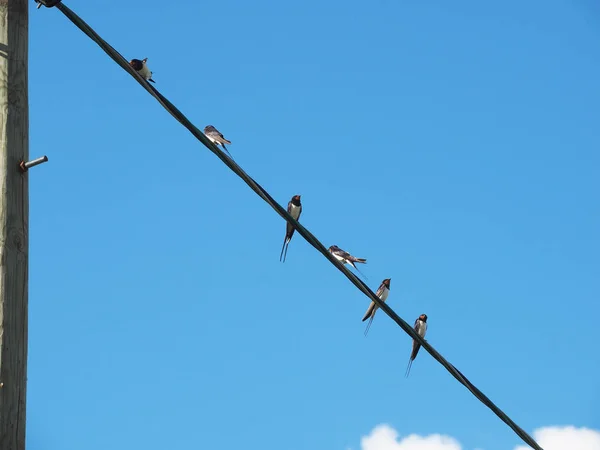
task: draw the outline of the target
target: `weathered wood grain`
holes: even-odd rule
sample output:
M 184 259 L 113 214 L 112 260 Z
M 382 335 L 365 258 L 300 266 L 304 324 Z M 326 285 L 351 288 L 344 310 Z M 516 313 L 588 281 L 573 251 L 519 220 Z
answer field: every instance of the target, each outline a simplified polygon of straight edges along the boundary
M 19 162 L 28 159 L 28 130 L 29 126 L 28 105 L 28 0 L 0 0 L 0 450 L 25 450 L 26 387 L 28 319 L 28 216 L 29 210 L 28 187 L 28 173 L 22 174 L 18 168 Z

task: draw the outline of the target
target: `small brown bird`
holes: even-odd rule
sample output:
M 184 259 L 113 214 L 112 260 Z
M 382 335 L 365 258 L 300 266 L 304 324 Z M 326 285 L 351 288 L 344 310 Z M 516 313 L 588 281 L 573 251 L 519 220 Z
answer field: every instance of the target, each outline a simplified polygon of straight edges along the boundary
M 376 296 L 384 302 L 387 300 L 389 294 L 390 288 L 391 278 L 389 279 L 384 279 L 376 292 Z M 362 320 L 363 322 L 370 318 L 364 334 L 366 336 L 370 328 L 376 312 L 379 307 L 373 300 L 367 310 Z
M 421 314 L 417 319 L 414 324 L 414 329 L 417 334 L 422 338 L 424 338 L 427 330 L 427 320 L 428 318 L 426 314 Z M 421 345 L 417 340 L 413 339 L 413 343 L 412 350 L 405 376 L 408 377 L 411 369 L 412 363 L 416 357 L 420 349 Z
M 147 62 L 148 58 L 145 58 L 141 60 L 136 59 L 132 59 L 128 64 L 146 80 L 155 83 L 155 82 L 152 78 L 152 73 L 147 66 Z
M 232 158 L 228 150 L 225 146 L 225 144 L 231 144 L 231 142 L 224 138 L 223 134 L 218 131 L 215 127 L 211 125 L 207 125 L 204 129 L 204 133 L 208 138 L 210 140 L 218 146 L 220 144 L 230 157 Z
M 297 221 L 298 221 L 302 211 L 302 207 L 300 199 L 302 197 L 299 195 L 294 195 L 288 204 L 287 208 L 287 212 Z M 283 262 L 285 262 L 288 247 L 295 230 L 295 229 L 290 223 L 286 221 L 286 233 L 280 257 L 281 262 L 283 256 Z

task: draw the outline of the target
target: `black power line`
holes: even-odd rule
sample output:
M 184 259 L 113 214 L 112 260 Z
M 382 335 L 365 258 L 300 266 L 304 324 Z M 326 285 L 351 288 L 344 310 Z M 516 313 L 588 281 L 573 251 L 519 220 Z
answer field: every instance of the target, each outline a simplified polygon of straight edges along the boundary
M 366 284 L 335 259 L 318 239 L 302 225 L 291 217 L 284 208 L 280 205 L 234 161 L 229 158 L 178 110 L 174 105 L 152 86 L 148 83 L 131 67 L 126 59 L 102 38 L 84 21 L 59 0 L 59 3 L 55 5 L 66 17 L 84 33 L 104 50 L 106 54 L 125 70 L 177 120 L 236 174 L 260 197 L 267 203 L 283 218 L 292 225 L 305 240 L 324 256 L 339 270 L 362 292 L 373 301 L 412 338 L 417 340 L 423 347 L 436 360 L 455 378 L 514 431 L 522 440 L 535 450 L 543 450 L 528 433 L 521 428 L 476 387 L 457 369 L 442 356 L 425 340 L 418 335 L 409 324 L 396 314 L 386 303 L 381 301 Z M 39 4 L 44 4 L 50 0 L 40 0 Z M 55 2 L 51 1 L 48 7 L 54 6 Z

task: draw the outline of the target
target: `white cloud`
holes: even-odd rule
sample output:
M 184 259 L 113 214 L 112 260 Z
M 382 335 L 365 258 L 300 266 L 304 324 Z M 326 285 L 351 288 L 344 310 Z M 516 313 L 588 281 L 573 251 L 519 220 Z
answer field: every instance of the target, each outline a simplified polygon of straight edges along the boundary
M 422 436 L 411 434 L 400 439 L 397 430 L 386 424 L 382 424 L 375 427 L 370 434 L 361 438 L 361 450 L 463 450 L 461 444 L 455 439 L 449 436 L 437 434 Z M 573 426 L 566 426 L 562 427 L 554 426 L 536 429 L 533 433 L 533 437 L 544 450 L 600 450 L 600 431 L 587 428 L 577 428 Z M 519 445 L 513 450 L 532 450 L 527 446 Z
M 384 424 L 375 427 L 368 436 L 362 437 L 361 442 L 361 446 L 362 450 L 462 450 L 460 443 L 451 437 L 438 434 L 429 435 L 424 437 L 414 434 L 409 435 L 398 440 L 399 435 L 397 431 L 388 425 Z
M 538 444 L 545 450 L 600 450 L 600 431 L 594 430 L 587 428 L 577 428 L 573 426 L 555 427 L 545 427 L 534 430 L 533 437 Z M 530 450 L 529 446 L 517 446 L 514 450 Z

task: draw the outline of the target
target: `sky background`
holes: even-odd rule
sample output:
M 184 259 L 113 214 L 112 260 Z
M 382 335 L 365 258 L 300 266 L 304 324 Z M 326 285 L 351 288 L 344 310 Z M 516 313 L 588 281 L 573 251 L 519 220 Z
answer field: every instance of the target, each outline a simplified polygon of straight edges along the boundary
M 411 325 L 421 312 L 429 315 L 428 341 L 529 433 L 548 426 L 600 428 L 599 275 L 600 181 L 600 7 L 590 0 L 560 0 L 498 3 L 442 0 L 218 1 L 87 2 L 64 1 L 127 59 L 147 57 L 157 88 L 201 128 L 212 123 L 233 143 L 229 148 L 238 163 L 285 207 L 293 194 L 302 194 L 302 222 L 327 246 L 335 244 L 369 261 L 362 269 L 372 289 L 391 276 L 390 306 Z M 404 379 L 412 340 L 380 311 L 366 339 L 361 319 L 370 301 L 297 234 L 292 240 L 285 265 L 278 261 L 286 223 L 55 8 L 36 10 L 30 2 L 30 155 L 50 157 L 48 163 L 31 170 L 29 342 L 27 450 L 217 449 L 406 450 L 399 442 L 370 448 L 364 439 L 384 423 L 390 433 L 453 436 L 465 450 L 512 450 L 523 442 L 423 350 Z

